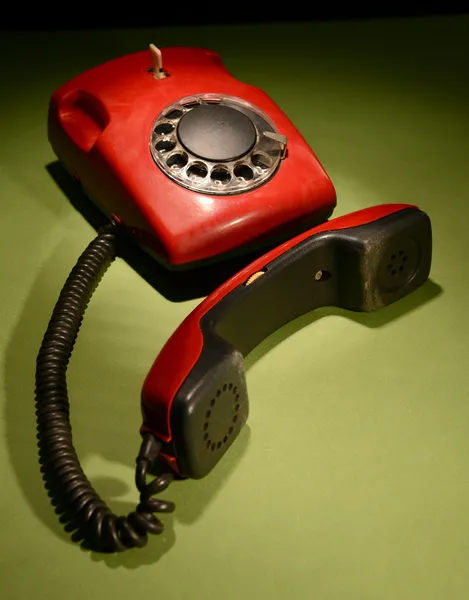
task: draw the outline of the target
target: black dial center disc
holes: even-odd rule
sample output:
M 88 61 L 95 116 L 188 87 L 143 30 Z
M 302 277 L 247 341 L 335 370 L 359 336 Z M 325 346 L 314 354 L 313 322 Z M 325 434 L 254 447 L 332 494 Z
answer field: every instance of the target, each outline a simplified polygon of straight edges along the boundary
M 217 104 L 199 106 L 184 115 L 180 120 L 177 131 L 180 142 L 188 151 L 202 159 L 213 162 L 223 162 L 234 160 L 247 154 L 253 147 L 256 141 L 256 130 L 250 118 L 238 110 L 233 108 Z

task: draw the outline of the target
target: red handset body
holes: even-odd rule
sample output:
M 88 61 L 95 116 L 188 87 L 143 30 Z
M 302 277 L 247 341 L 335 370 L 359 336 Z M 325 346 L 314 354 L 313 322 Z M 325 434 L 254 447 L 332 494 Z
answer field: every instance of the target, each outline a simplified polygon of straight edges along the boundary
M 330 179 L 314 153 L 294 125 L 266 93 L 233 77 L 225 68 L 218 53 L 199 48 L 171 47 L 162 49 L 163 65 L 168 77 L 155 79 L 149 69 L 151 65 L 149 51 L 143 51 L 117 58 L 77 76 L 57 90 L 51 98 L 48 121 L 48 136 L 54 152 L 65 166 L 83 185 L 86 192 L 101 209 L 121 221 L 146 249 L 169 268 L 184 268 L 260 244 L 278 236 L 284 239 L 297 227 L 305 228 L 329 218 L 336 204 L 335 191 Z M 255 189 L 232 195 L 210 195 L 187 189 L 171 179 L 154 163 L 149 147 L 155 119 L 170 103 L 195 94 L 211 94 L 241 98 L 267 114 L 280 133 L 287 137 L 287 153 L 273 177 Z

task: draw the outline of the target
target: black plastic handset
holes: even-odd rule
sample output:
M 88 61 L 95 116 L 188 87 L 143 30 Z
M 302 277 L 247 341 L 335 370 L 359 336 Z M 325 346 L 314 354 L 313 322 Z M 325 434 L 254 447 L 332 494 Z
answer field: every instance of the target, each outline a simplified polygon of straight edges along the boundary
M 430 272 L 432 249 L 432 236 L 429 216 L 417 208 L 404 206 L 376 219 L 365 219 L 360 225 L 360 218 L 345 220 L 355 225 L 343 228 L 345 218 L 336 219 L 303 236 L 300 242 L 291 241 L 257 261 L 211 295 L 184 321 L 157 358 L 145 382 L 142 398 L 144 427 L 167 440 L 166 452 L 185 476 L 199 478 L 207 474 L 215 465 L 233 441 L 248 417 L 248 398 L 244 370 L 244 357 L 263 340 L 286 323 L 318 307 L 331 306 L 356 311 L 373 311 L 392 303 L 413 291 L 426 281 Z M 169 433 L 165 428 L 168 421 Z

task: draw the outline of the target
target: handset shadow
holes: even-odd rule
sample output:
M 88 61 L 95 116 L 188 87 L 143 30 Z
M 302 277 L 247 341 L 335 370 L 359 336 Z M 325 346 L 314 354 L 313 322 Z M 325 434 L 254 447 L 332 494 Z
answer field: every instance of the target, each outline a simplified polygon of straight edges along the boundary
M 175 541 L 173 527 L 173 522 L 193 523 L 200 517 L 227 480 L 247 450 L 251 433 L 249 427 L 246 426 L 229 452 L 209 476 L 202 480 L 176 482 L 171 489 L 172 499 L 177 505 L 177 513 L 170 520 L 171 526 L 168 530 L 167 537 L 163 539 L 163 545 L 153 543 L 145 549 L 133 551 L 123 556 L 119 555 L 110 556 L 93 554 L 93 560 L 102 560 L 110 567 L 136 568 L 145 564 L 153 564 Z M 335 308 L 325 308 L 310 312 L 296 319 L 271 335 L 254 349 L 246 358 L 245 365 L 247 371 L 254 367 L 257 362 L 277 345 L 300 330 L 327 316 L 339 316 L 348 318 L 362 325 L 372 328 L 380 328 L 406 315 L 438 297 L 444 290 L 434 282 L 430 279 L 423 286 L 398 302 L 378 311 L 370 313 L 357 313 Z
M 407 315 L 434 300 L 443 293 L 443 288 L 429 278 L 422 286 L 398 301 L 379 310 L 371 312 L 355 312 L 335 307 L 323 307 L 305 314 L 282 327 L 260 343 L 247 357 L 245 362 L 247 370 L 251 368 L 264 356 L 283 341 L 322 318 L 330 316 L 343 317 L 369 328 L 381 328 Z

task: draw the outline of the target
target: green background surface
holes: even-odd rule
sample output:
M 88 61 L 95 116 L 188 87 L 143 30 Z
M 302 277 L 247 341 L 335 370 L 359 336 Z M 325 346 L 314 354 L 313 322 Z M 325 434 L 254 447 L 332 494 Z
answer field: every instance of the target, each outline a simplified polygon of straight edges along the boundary
M 0 183 L 1 187 L 0 286 L 1 429 L 0 434 L 1 596 L 8 599 L 159 598 L 171 599 L 316 598 L 323 600 L 467 599 L 469 595 L 469 266 L 469 170 L 469 18 L 459 18 L 124 31 L 3 34 L 1 40 L 1 105 Z M 205 480 L 176 483 L 165 495 L 178 504 L 162 538 L 153 538 L 145 549 L 107 556 L 86 552 L 70 542 L 58 523 L 43 489 L 37 462 L 33 393 L 35 359 L 50 313 L 69 270 L 95 230 L 71 204 L 44 167 L 54 159 L 46 137 L 46 112 L 50 94 L 65 81 L 101 62 L 146 47 L 151 42 L 161 45 L 199 45 L 219 51 L 232 74 L 267 91 L 300 129 L 330 174 L 338 192 L 337 216 L 372 204 L 399 201 L 416 203 L 432 217 L 435 249 L 430 282 L 410 297 L 372 316 L 324 309 L 293 322 L 264 342 L 246 361 L 251 413 L 248 425 L 219 466 Z M 69 370 L 75 444 L 91 481 L 117 512 L 128 511 L 138 497 L 133 486 L 133 464 L 139 441 L 139 393 L 144 376 L 167 338 L 199 300 L 174 303 L 161 296 L 120 259 L 105 278 L 90 306 Z

